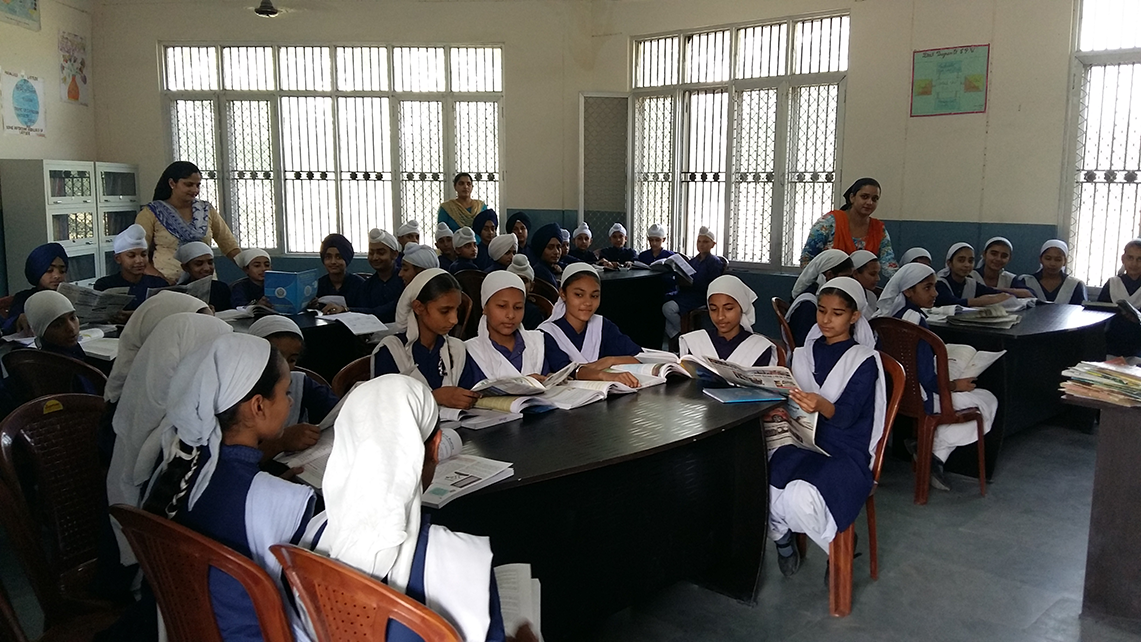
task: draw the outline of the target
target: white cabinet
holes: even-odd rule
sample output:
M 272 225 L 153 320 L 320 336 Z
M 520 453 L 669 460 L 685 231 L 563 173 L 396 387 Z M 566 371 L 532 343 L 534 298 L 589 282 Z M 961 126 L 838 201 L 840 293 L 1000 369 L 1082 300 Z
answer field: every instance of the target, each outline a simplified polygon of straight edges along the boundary
M 113 258 L 113 237 L 133 222 L 140 207 L 137 167 L 130 165 L 90 162 L 37 160 L 0 160 L 0 195 L 3 205 L 4 240 L 9 294 L 29 287 L 24 275 L 24 266 L 27 255 L 38 245 L 54 241 L 63 245 L 69 257 L 69 282 L 91 285 L 97 278 L 118 270 Z

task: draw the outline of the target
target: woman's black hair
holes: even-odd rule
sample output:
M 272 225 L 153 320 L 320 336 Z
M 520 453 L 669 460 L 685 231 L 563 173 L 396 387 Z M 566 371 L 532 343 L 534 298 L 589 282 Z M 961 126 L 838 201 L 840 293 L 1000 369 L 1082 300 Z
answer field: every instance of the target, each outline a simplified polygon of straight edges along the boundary
M 825 295 L 834 295 L 840 298 L 848 309 L 852 311 L 857 311 L 858 307 L 856 301 L 845 291 L 839 288 L 833 287 L 823 287 L 817 296 L 819 298 Z
M 457 279 L 451 273 L 443 273 L 432 278 L 424 285 L 416 299 L 418 301 L 425 305 L 445 294 L 455 291 L 463 291 Z
M 846 203 L 839 209 L 846 211 L 850 209 L 851 205 L 851 197 L 860 191 L 864 186 L 873 186 L 878 189 L 882 189 L 878 181 L 872 178 L 865 177 L 857 180 L 845 191 L 843 195 Z
M 191 162 L 185 161 L 175 161 L 166 168 L 156 184 L 152 200 L 157 201 L 169 199 L 172 195 L 172 188 L 168 182 L 172 180 L 176 182 L 189 177 L 193 174 L 201 174 L 199 168 Z
M 595 270 L 584 270 L 574 274 L 560 283 L 560 290 L 565 292 L 568 287 L 574 282 L 584 277 L 588 277 L 593 278 L 596 282 L 600 284 L 600 278 Z
M 837 275 L 842 273 L 854 271 L 854 264 L 850 257 L 849 258 L 823 272 L 827 274 Z
M 474 182 L 471 175 L 465 172 L 461 172 L 456 174 L 453 180 L 453 188 L 457 184 L 462 177 L 467 177 L 469 181 Z

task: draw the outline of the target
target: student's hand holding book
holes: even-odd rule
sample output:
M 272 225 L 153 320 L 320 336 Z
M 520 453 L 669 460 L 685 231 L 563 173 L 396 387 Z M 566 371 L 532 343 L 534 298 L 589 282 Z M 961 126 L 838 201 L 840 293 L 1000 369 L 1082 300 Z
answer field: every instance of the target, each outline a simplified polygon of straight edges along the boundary
M 444 386 L 433 391 L 433 396 L 437 403 L 442 406 L 464 410 L 472 408 L 476 401 L 480 398 L 480 394 L 463 388 L 452 386 Z
M 525 623 L 521 625 L 513 636 L 510 635 L 506 637 L 507 642 L 539 642 L 539 638 L 533 631 L 529 623 Z
M 807 413 L 818 412 L 822 416 L 830 420 L 835 415 L 835 406 L 825 398 L 819 394 L 815 393 L 808 393 L 796 388 L 789 391 L 789 397 Z
M 950 388 L 951 392 L 966 392 L 973 391 L 976 387 L 973 378 L 964 378 L 962 379 L 952 380 L 950 383 Z

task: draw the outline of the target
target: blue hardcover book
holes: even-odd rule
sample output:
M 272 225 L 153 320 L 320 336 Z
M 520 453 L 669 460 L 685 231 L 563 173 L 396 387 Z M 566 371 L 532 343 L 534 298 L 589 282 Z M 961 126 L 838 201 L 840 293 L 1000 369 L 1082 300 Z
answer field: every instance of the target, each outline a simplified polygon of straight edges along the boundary
M 730 388 L 707 388 L 703 389 L 704 394 L 722 403 L 776 402 L 785 400 L 784 396 L 760 388 L 738 387 Z
M 275 311 L 284 314 L 297 314 L 304 310 L 306 304 L 315 297 L 317 290 L 317 273 L 315 269 L 311 269 L 296 273 L 276 271 L 266 271 L 265 276 L 265 282 L 264 289 L 265 295 L 272 304 Z

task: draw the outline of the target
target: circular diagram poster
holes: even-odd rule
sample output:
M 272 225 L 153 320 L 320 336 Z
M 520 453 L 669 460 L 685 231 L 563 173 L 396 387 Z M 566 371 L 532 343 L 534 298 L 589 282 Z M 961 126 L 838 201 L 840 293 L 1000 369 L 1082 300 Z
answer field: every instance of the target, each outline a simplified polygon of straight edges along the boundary
M 21 76 L 5 70 L 0 77 L 0 98 L 2 102 L 3 130 L 7 134 L 45 137 L 44 90 L 42 79 L 32 76 Z

